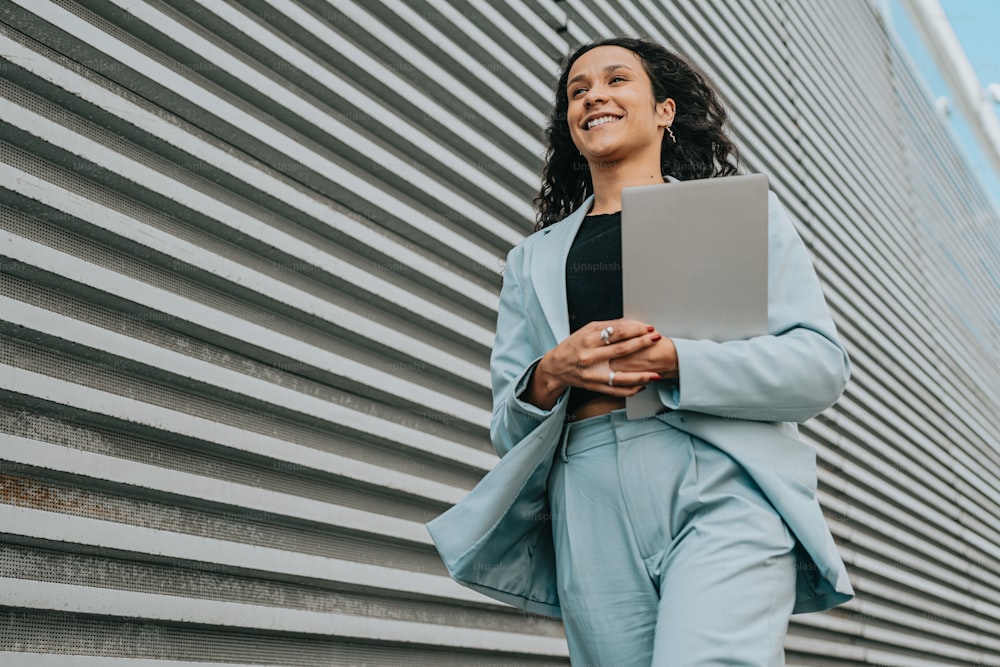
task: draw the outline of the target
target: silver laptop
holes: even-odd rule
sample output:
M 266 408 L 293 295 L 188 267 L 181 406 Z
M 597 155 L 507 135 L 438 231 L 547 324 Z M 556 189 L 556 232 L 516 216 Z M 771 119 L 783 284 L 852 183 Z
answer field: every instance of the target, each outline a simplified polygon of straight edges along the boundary
M 764 174 L 703 179 L 627 188 L 622 190 L 623 317 L 648 322 L 666 337 L 672 337 L 726 341 L 767 334 L 768 220 L 768 178 Z M 629 419 L 648 417 L 665 410 L 655 391 L 648 390 L 626 400 L 626 414 Z

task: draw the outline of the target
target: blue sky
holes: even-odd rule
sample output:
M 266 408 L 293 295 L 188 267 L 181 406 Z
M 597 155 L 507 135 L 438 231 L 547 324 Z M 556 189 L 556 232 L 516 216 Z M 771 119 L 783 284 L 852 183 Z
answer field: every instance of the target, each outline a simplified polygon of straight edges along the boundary
M 941 4 L 979 78 L 980 85 L 984 87 L 993 82 L 1000 83 L 1000 31 L 1000 0 L 941 0 Z M 934 98 L 944 96 L 954 98 L 912 24 L 902 3 L 908 0 L 891 0 L 888 4 L 891 23 L 914 63 L 923 76 Z M 965 119 L 953 102 L 948 122 L 964 151 L 968 162 L 992 200 L 996 210 L 1000 213 L 1000 177 L 993 168 L 982 147 L 978 144 Z M 1000 103 L 993 106 L 1000 115 Z

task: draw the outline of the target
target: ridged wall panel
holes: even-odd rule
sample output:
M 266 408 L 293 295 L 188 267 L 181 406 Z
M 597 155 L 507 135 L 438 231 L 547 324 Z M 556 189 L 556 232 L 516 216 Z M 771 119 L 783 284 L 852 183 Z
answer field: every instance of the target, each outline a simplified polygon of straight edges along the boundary
M 820 499 L 859 596 L 829 613 L 793 616 L 786 645 L 789 665 L 998 666 L 1000 656 L 1000 219 L 932 106 L 927 89 L 875 6 L 864 0 L 549 0 L 366 2 L 356 0 L 0 0 L 0 665 L 567 665 L 568 657 L 560 622 L 522 614 L 451 582 L 422 524 L 463 497 L 497 461 L 487 436 L 491 402 L 488 371 L 503 255 L 532 229 L 546 119 L 559 60 L 575 43 L 614 33 L 650 35 L 690 56 L 718 82 L 748 171 L 766 173 L 808 246 L 853 362 L 853 378 L 841 402 L 801 428 L 819 455 Z

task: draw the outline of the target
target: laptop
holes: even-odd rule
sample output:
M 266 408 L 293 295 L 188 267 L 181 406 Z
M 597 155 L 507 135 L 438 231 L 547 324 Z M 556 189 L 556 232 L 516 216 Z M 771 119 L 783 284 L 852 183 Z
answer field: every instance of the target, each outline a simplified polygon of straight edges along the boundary
M 691 180 L 628 188 L 622 190 L 622 265 L 624 317 L 651 323 L 665 337 L 707 339 L 721 342 L 767 334 L 768 222 L 768 178 L 762 174 Z M 626 418 L 633 419 L 649 417 L 666 410 L 655 391 L 647 391 L 626 399 Z

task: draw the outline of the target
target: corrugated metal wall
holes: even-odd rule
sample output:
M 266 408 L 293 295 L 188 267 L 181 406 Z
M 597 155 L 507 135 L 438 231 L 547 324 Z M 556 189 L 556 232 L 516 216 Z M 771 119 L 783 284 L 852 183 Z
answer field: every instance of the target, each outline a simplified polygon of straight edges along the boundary
M 560 623 L 521 615 L 449 581 L 421 524 L 459 499 L 495 462 L 487 432 L 490 402 L 487 362 L 495 316 L 499 258 L 530 229 L 541 152 L 540 133 L 560 55 L 579 40 L 615 32 L 652 34 L 701 62 L 723 88 L 750 171 L 766 171 L 811 249 L 854 363 L 854 379 L 841 403 L 801 429 L 819 451 L 821 498 L 860 596 L 831 613 L 794 617 L 787 643 L 790 665 L 1000 665 L 1000 312 L 1000 222 L 874 9 L 865 0 L 644 0 L 351 2 L 347 0 L 0 0 L 0 492 L 0 665 L 567 665 Z

